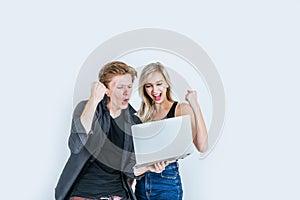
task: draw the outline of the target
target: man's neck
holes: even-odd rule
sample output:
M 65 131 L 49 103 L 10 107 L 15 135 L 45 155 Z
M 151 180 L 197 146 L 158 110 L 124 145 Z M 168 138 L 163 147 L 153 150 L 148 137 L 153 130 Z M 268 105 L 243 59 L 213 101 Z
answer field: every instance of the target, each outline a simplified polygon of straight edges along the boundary
M 107 107 L 112 118 L 117 118 L 121 113 L 122 109 L 119 108 L 117 109 L 112 106 L 110 102 L 109 104 L 108 102 Z

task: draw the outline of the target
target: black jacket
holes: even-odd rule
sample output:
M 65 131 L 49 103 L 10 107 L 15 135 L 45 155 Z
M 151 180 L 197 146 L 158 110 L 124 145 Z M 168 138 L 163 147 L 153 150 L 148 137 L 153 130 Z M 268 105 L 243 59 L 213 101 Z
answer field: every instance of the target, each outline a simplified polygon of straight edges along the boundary
M 68 199 L 73 185 L 87 162 L 92 156 L 97 157 L 97 154 L 100 152 L 110 128 L 110 115 L 106 105 L 107 103 L 107 97 L 106 95 L 100 103 L 99 103 L 95 114 L 91 131 L 87 134 L 80 120 L 80 117 L 87 101 L 83 101 L 78 104 L 74 110 L 71 128 L 71 133 L 69 139 L 69 146 L 71 154 L 62 172 L 55 190 L 55 200 L 63 200 Z M 135 165 L 135 160 L 132 137 L 125 137 L 124 144 L 124 149 L 121 164 L 122 178 L 124 186 L 130 195 L 130 199 L 136 199 L 128 182 L 127 179 L 134 178 L 133 169 L 131 168 Z M 135 114 L 136 111 L 129 105 L 127 109 L 121 111 L 124 115 L 125 121 L 125 133 L 131 134 L 131 126 L 134 124 L 141 123 L 139 119 Z

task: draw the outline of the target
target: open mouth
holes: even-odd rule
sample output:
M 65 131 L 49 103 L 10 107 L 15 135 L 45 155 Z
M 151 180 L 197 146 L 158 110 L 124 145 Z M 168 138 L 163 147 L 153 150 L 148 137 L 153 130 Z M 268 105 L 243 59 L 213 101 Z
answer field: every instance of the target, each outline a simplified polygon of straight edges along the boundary
M 155 101 L 160 101 L 161 99 L 161 93 L 153 95 L 152 96 Z
M 122 104 L 125 105 L 129 103 L 129 98 L 125 99 L 123 99 Z

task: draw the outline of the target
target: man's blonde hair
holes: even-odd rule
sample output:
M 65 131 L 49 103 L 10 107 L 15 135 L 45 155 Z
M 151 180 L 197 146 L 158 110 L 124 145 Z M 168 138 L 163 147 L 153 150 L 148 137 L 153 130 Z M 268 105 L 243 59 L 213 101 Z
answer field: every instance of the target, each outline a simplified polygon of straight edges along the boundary
M 108 63 L 105 65 L 103 67 L 100 71 L 98 77 L 100 82 L 103 83 L 108 89 L 108 86 L 112 79 L 116 76 L 121 75 L 130 74 L 132 78 L 132 82 L 134 81 L 137 76 L 137 73 L 135 69 L 128 65 L 122 62 L 118 61 L 114 61 L 109 63 Z

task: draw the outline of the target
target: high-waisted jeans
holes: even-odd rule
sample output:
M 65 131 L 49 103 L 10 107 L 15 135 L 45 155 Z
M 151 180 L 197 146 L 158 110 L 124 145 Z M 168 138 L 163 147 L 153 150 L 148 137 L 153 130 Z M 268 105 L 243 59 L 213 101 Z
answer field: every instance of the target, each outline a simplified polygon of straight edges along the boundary
M 179 173 L 178 168 L 178 164 L 179 163 L 176 162 L 169 164 L 162 173 L 147 172 L 144 177 L 140 180 L 137 181 L 135 189 L 135 194 L 138 200 L 182 200 L 182 195 L 183 195 L 181 179 Z

